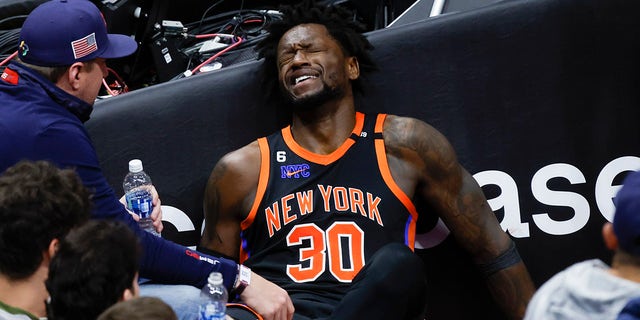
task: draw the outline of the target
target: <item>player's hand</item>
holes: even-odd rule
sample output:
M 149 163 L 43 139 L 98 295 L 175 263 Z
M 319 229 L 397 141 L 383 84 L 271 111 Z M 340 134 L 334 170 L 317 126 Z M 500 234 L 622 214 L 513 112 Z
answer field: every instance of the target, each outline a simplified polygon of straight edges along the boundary
M 242 301 L 259 313 L 266 320 L 292 320 L 294 312 L 294 307 L 291 300 L 286 291 L 273 283 L 252 272 L 250 284 L 242 293 L 240 297 Z

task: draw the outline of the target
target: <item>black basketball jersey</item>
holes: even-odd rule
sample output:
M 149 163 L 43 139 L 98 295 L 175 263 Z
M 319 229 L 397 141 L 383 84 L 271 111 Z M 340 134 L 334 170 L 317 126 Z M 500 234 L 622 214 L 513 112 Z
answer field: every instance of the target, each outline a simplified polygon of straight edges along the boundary
M 290 126 L 267 137 L 258 139 L 261 152 L 261 169 L 256 197 L 250 215 L 242 222 L 240 260 L 260 275 L 286 289 L 290 294 L 299 293 L 317 296 L 320 291 L 325 295 L 319 299 L 339 300 L 346 291 L 355 275 L 378 249 L 389 242 L 401 242 L 413 249 L 417 212 L 412 202 L 393 180 L 387 162 L 382 132 L 385 115 L 367 115 L 357 113 L 355 126 L 352 135 L 333 153 L 326 155 L 316 154 L 304 149 L 293 140 Z

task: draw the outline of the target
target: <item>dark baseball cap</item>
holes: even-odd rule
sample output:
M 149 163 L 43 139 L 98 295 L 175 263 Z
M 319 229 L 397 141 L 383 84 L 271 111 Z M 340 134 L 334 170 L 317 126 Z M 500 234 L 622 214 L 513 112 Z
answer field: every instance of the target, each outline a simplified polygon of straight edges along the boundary
M 623 185 L 617 194 L 614 200 L 616 209 L 613 219 L 613 227 L 621 249 L 631 254 L 640 256 L 640 170 L 629 174 L 623 181 Z
M 132 38 L 125 35 L 107 33 L 105 20 L 98 8 L 90 0 L 51 0 L 40 5 L 32 11 L 26 19 L 20 32 L 18 56 L 23 62 L 35 65 L 52 67 L 70 65 L 75 62 L 91 60 L 97 58 L 115 58 L 122 57 L 132 54 L 137 48 L 137 42 Z

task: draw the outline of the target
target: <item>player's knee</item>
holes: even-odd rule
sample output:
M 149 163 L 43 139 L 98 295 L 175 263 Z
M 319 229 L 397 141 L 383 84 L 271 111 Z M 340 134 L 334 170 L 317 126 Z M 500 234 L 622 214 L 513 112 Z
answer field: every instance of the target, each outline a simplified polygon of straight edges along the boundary
M 387 262 L 394 273 L 423 274 L 423 263 L 421 259 L 405 245 L 398 243 L 394 243 L 383 246 L 380 253 L 384 258 L 382 259 Z
M 381 265 L 376 268 L 375 274 L 380 277 L 386 280 L 380 282 L 383 284 L 390 280 L 396 284 L 395 287 L 402 291 L 407 290 L 404 286 L 424 286 L 426 280 L 423 263 L 421 259 L 405 245 L 398 243 L 393 243 L 384 246 L 376 253 L 377 257 L 374 262 Z

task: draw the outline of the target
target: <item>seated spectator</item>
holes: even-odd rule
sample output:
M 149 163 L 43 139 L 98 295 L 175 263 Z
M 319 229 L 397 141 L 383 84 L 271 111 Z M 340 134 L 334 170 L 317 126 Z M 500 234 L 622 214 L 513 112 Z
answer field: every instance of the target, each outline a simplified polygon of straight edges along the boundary
M 92 220 L 86 224 L 72 231 L 60 241 L 57 253 L 51 261 L 49 271 L 49 277 L 45 283 L 50 295 L 47 311 L 49 320 L 94 320 L 105 310 L 120 301 L 128 300 L 139 295 L 138 278 L 138 259 L 141 250 L 136 236 L 130 228 L 121 222 L 110 220 Z
M 171 307 L 160 299 L 153 297 L 140 297 L 120 302 L 119 302 L 110 307 L 101 314 L 96 320 L 146 320 L 150 319 L 159 320 L 177 320 L 177 316 Z
M 574 264 L 551 278 L 535 293 L 527 308 L 525 319 L 596 319 L 600 320 L 615 319 L 630 299 L 640 296 L 640 172 L 635 172 L 627 176 L 622 187 L 615 198 L 616 209 L 613 219 L 613 223 L 605 223 L 602 232 L 604 241 L 607 247 L 615 252 L 610 267 L 600 260 L 589 260 Z
M 30 12 L 20 30 L 16 56 L 0 74 L 0 172 L 23 159 L 48 160 L 63 168 L 75 168 L 86 187 L 94 192 L 92 217 L 98 219 L 110 219 L 122 221 L 130 226 L 139 237 L 144 253 L 140 262 L 140 274 L 153 282 L 142 285 L 144 295 L 161 296 L 181 316 L 194 317 L 198 310 L 193 301 L 199 299 L 199 291 L 212 271 L 221 272 L 224 276 L 226 289 L 232 290 L 240 269 L 237 263 L 228 259 L 205 256 L 185 247 L 143 231 L 121 203 L 105 178 L 94 147 L 84 125 L 90 116 L 103 79 L 107 74 L 107 60 L 129 56 L 137 50 L 137 41 L 126 35 L 108 33 L 103 15 L 92 1 L 47 0 Z M 253 273 L 250 284 L 241 294 L 243 300 L 262 314 L 267 315 L 293 313 L 293 306 L 285 290 Z M 157 192 L 153 192 L 153 208 L 151 217 L 158 232 L 162 231 L 162 206 Z
M 32 162 L 22 161 L 7 169 L 0 177 L 0 319 L 34 319 L 45 316 L 45 301 L 48 295 L 44 282 L 47 277 L 49 263 L 61 238 L 72 228 L 88 220 L 91 212 L 91 195 L 73 170 L 62 170 L 48 162 L 42 161 Z

